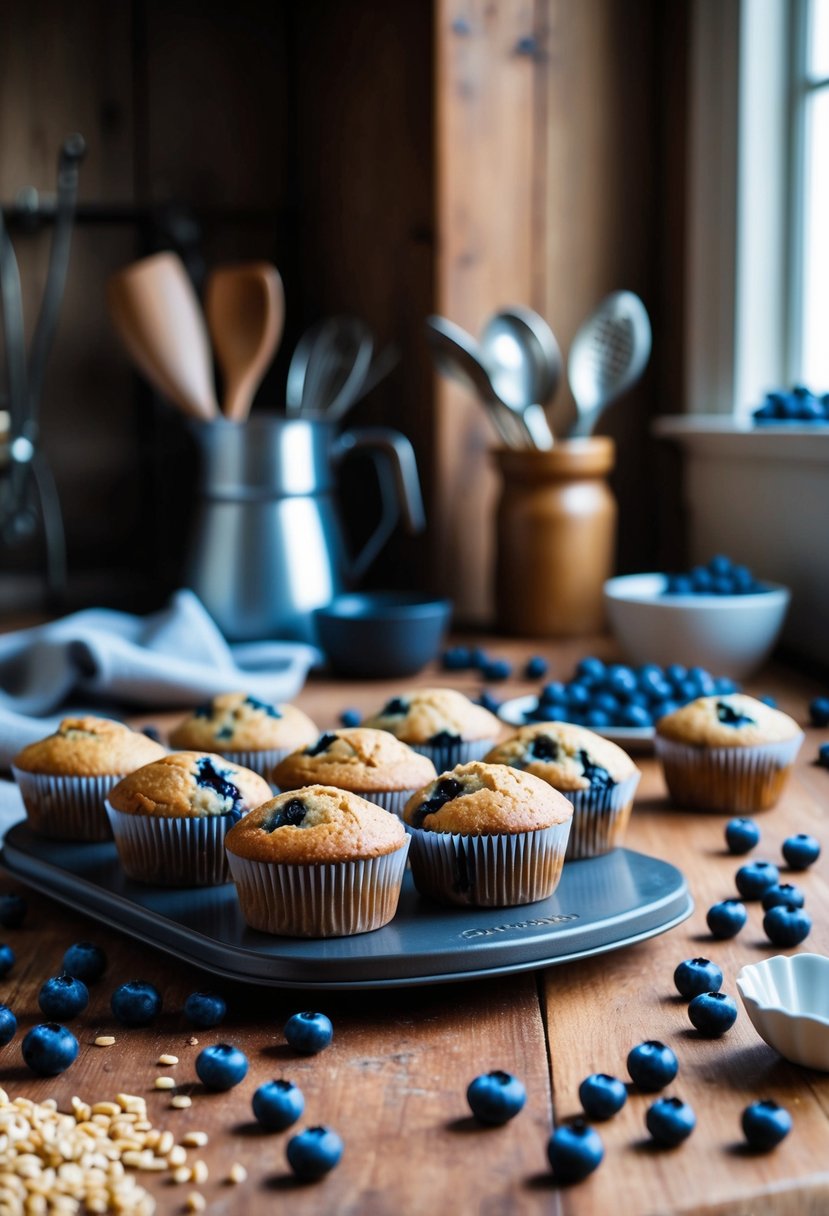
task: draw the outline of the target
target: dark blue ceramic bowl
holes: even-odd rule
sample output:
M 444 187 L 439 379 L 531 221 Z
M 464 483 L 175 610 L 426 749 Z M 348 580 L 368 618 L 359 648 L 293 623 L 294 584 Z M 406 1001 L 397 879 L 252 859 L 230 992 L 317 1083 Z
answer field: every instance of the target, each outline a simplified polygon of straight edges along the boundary
M 451 601 L 428 599 L 419 593 L 370 591 L 340 595 L 325 607 L 316 610 L 314 614 L 318 640 L 333 670 L 339 675 L 362 678 L 389 678 L 414 674 L 438 655 L 451 615 Z

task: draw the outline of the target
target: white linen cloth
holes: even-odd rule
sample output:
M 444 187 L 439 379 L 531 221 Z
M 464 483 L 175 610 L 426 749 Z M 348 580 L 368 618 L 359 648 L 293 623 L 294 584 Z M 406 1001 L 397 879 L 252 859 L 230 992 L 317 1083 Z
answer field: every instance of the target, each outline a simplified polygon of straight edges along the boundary
M 108 609 L 87 609 L 45 625 L 0 635 L 0 767 L 7 768 L 19 748 L 50 733 L 64 714 L 55 712 L 71 699 L 73 710 L 88 699 L 96 703 L 130 704 L 155 709 L 193 706 L 221 692 L 244 691 L 269 702 L 290 700 L 303 686 L 308 669 L 322 657 L 315 648 L 302 642 L 268 641 L 229 645 L 195 594 L 187 589 L 175 593 L 168 607 L 145 618 Z

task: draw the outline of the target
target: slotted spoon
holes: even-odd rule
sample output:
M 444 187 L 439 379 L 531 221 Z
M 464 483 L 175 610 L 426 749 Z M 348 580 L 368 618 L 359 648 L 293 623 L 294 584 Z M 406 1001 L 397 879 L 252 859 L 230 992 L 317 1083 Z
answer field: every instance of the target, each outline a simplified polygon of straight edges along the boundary
M 571 437 L 584 437 L 592 433 L 601 414 L 607 405 L 631 388 L 643 373 L 650 355 L 652 340 L 651 328 L 647 310 L 639 297 L 630 291 L 619 291 L 607 296 L 581 326 L 574 339 L 568 356 L 568 382 L 578 410 L 577 419 L 570 432 Z

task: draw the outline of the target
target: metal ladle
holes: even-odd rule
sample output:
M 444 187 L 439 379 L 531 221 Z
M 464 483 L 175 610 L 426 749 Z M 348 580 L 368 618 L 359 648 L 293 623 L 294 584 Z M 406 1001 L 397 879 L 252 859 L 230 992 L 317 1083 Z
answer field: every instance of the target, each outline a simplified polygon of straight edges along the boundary
M 552 399 L 558 386 L 562 365 L 561 355 L 555 337 L 544 319 L 533 310 L 516 306 L 498 311 L 487 323 L 481 336 L 481 349 L 496 393 L 507 406 L 521 416 L 536 448 L 547 451 L 553 446 L 554 440 L 543 406 Z

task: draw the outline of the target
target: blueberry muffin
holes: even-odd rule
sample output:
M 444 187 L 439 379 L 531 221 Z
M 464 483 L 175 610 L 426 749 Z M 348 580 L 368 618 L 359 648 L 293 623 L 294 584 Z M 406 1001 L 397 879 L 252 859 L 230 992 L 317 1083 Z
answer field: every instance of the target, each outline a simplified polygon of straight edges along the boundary
M 533 902 L 551 896 L 560 880 L 573 813 L 571 802 L 536 775 L 503 765 L 472 761 L 444 773 L 410 798 L 402 816 L 412 835 L 411 862 L 413 877 L 419 892 L 443 903 L 465 906 L 510 906 Z
M 124 775 L 167 753 L 160 744 L 116 721 L 90 716 L 66 717 L 54 733 L 25 747 L 12 761 L 12 772 L 20 789 L 31 829 L 41 835 L 59 839 L 96 841 L 112 838 L 104 804 L 107 793 Z
M 242 692 L 220 694 L 196 709 L 170 733 L 170 746 L 179 749 L 205 751 L 221 755 L 240 766 L 249 768 L 267 778 L 273 766 L 291 752 L 313 742 L 319 734 L 318 728 L 300 709 L 288 704 L 274 705 Z
M 568 798 L 573 803 L 573 820 L 567 850 L 568 860 L 602 855 L 621 844 L 631 813 L 634 793 L 641 774 L 629 756 L 617 745 L 585 728 L 562 722 L 545 722 L 526 726 L 491 750 L 485 757 L 486 763 L 505 764 L 539 777 Z
M 784 787 L 804 737 L 797 723 L 787 715 L 747 695 L 734 693 L 700 698 L 661 718 L 656 724 L 655 749 L 663 768 L 671 798 L 680 806 L 728 813 L 760 811 L 775 805 Z
M 322 784 L 350 791 L 399 815 L 411 794 L 437 776 L 435 767 L 429 758 L 415 751 L 388 732 L 364 727 L 354 727 L 323 734 L 310 746 L 290 754 L 273 770 L 272 781 L 281 790 L 291 790 L 305 785 Z
M 378 713 L 364 720 L 363 726 L 387 731 L 414 749 L 430 758 L 438 771 L 482 757 L 494 743 L 501 731 L 501 721 L 488 710 L 472 702 L 460 692 L 448 688 L 430 689 L 407 691 L 387 702 Z
M 252 927 L 274 935 L 319 938 L 346 936 L 374 930 L 391 920 L 397 908 L 410 841 L 398 817 L 352 793 L 331 786 L 313 785 L 280 794 L 252 811 L 227 833 L 226 844 L 231 871 L 246 922 Z
M 244 815 L 271 797 L 270 787 L 262 777 L 215 754 L 187 751 L 172 752 L 124 777 L 110 792 L 106 805 L 121 863 L 129 878 L 160 885 L 194 886 L 215 885 L 229 880 L 224 844 L 226 831 Z

